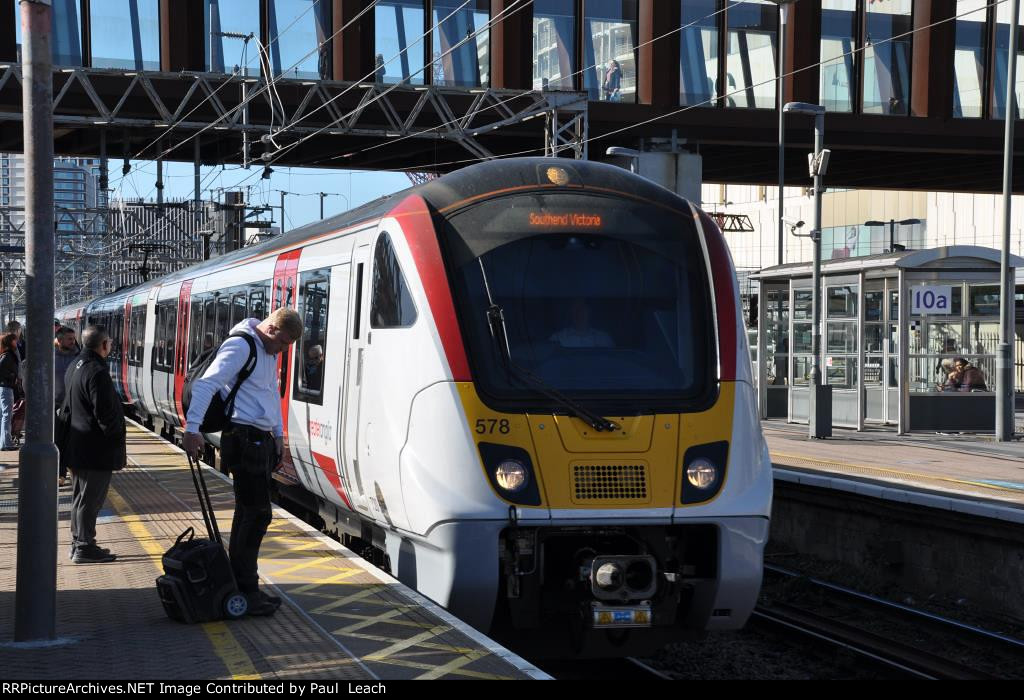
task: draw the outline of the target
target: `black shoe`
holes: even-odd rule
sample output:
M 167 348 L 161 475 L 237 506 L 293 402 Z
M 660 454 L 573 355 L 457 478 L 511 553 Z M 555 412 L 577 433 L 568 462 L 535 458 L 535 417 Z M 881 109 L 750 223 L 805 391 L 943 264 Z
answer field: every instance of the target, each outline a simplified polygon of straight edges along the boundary
M 248 607 L 247 614 L 253 616 L 269 616 L 274 614 L 280 606 L 282 600 L 275 596 L 271 596 L 258 590 L 257 592 L 245 594 L 248 602 Z
M 76 544 L 71 544 L 69 552 L 69 559 L 73 561 L 78 547 Z M 110 554 L 110 550 L 108 548 L 104 548 L 93 545 L 91 549 L 105 554 Z
M 116 560 L 116 556 L 105 549 L 94 546 L 85 546 L 77 548 L 71 561 L 76 564 L 101 563 L 107 563 Z

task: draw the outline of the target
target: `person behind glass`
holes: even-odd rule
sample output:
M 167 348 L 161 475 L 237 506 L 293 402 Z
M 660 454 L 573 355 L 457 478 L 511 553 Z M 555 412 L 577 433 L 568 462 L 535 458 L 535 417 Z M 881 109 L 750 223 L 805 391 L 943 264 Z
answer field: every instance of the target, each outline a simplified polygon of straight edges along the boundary
M 307 352 L 307 356 L 304 365 L 304 384 L 306 389 L 313 391 L 320 391 L 322 387 L 324 355 L 323 347 L 318 344 L 310 347 Z
M 622 98 L 620 93 L 622 73 L 619 63 L 614 59 L 612 59 L 605 73 L 602 88 L 605 100 L 618 102 Z
M 12 432 L 13 411 L 17 384 L 19 363 L 16 345 L 17 339 L 14 333 L 5 333 L 0 340 L 0 451 L 12 451 L 17 449 L 14 443 Z
M 70 328 L 61 326 L 56 332 L 54 343 L 54 401 L 55 410 L 59 410 L 65 400 L 65 377 L 68 367 L 72 365 L 80 353 L 77 342 L 75 331 Z M 60 464 L 58 486 L 63 487 L 67 482 L 67 469 L 66 464 Z
M 103 325 L 89 325 L 82 335 L 84 348 L 76 361 L 67 368 L 65 378 L 66 400 L 70 409 L 70 423 L 65 443 L 60 447 L 72 475 L 71 560 L 77 564 L 112 562 L 117 556 L 96 544 L 96 518 L 106 498 L 113 472 L 126 467 L 126 426 L 121 402 L 109 373 L 106 361 L 113 347 L 113 342 Z
M 954 366 L 949 370 L 943 383 L 936 385 L 938 391 L 946 392 L 955 391 L 959 391 L 961 387 L 962 376 L 960 370 Z
M 614 342 L 608 333 L 591 327 L 589 307 L 583 299 L 575 299 L 571 308 L 571 321 L 570 325 L 555 333 L 549 339 L 565 348 L 607 348 L 614 347 Z
M 960 378 L 959 391 L 987 391 L 987 388 L 984 376 L 981 370 L 973 365 L 964 357 L 957 357 L 954 361 L 956 369 L 959 373 Z
M 221 433 L 221 460 L 232 475 L 235 500 L 229 547 L 230 561 L 240 590 L 248 600 L 248 614 L 261 616 L 272 615 L 280 605 L 280 598 L 266 594 L 258 588 L 258 552 L 272 517 L 270 491 L 272 470 L 280 467 L 284 448 L 283 431 L 276 356 L 302 336 L 303 323 L 296 310 L 284 308 L 275 311 L 263 321 L 253 318 L 244 320 L 231 329 L 231 333 L 245 333 L 254 339 L 257 359 L 254 371 L 239 387 L 232 410 L 229 428 Z M 197 459 L 205 443 L 199 429 L 215 392 L 226 398 L 250 355 L 250 343 L 241 337 L 228 337 L 220 347 L 214 360 L 202 377 L 194 382 L 184 438 L 184 450 Z

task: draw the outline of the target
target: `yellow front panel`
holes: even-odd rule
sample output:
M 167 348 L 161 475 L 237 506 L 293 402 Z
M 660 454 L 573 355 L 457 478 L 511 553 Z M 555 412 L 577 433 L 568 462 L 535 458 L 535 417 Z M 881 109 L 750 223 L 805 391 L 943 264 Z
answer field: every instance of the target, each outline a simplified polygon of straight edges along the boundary
M 689 447 L 705 443 L 731 440 L 735 385 L 723 382 L 717 401 L 708 410 L 696 413 L 647 415 L 630 417 L 606 416 L 621 428 L 613 433 L 599 433 L 580 419 L 566 416 L 509 414 L 494 411 L 483 404 L 471 382 L 457 384 L 471 434 L 478 445 L 482 442 L 519 447 L 529 453 L 541 495 L 542 506 L 557 509 L 671 508 L 681 503 L 682 458 Z
M 590 508 L 671 508 L 674 503 L 673 495 L 677 478 L 677 460 L 679 416 L 671 413 L 640 417 L 638 429 L 647 448 L 636 452 L 634 441 L 613 439 L 599 433 L 577 418 L 530 415 L 529 420 L 535 446 L 545 478 L 548 506 L 557 509 Z M 580 467 L 589 468 L 593 477 L 606 479 L 596 488 L 585 488 L 586 494 L 579 493 Z M 644 483 L 643 496 L 638 495 L 636 468 L 641 468 Z M 587 444 L 591 451 L 583 452 L 580 437 L 586 430 L 592 436 Z M 638 420 L 607 416 L 611 420 L 624 427 Z M 600 466 L 607 468 L 602 476 L 599 471 Z M 566 450 L 566 441 L 574 448 Z
M 684 478 L 682 474 L 682 461 L 688 448 L 692 446 L 723 441 L 730 443 L 730 453 L 732 446 L 732 435 L 734 414 L 735 382 L 722 382 L 720 386 L 719 397 L 713 406 L 706 411 L 682 414 L 683 428 L 680 437 L 678 461 L 680 465 L 680 479 Z M 681 500 L 681 480 L 674 495 L 677 503 L 685 508 L 700 505 L 707 502 L 682 505 Z M 718 494 L 726 487 L 724 482 Z M 729 475 L 727 470 L 725 478 L 727 483 Z

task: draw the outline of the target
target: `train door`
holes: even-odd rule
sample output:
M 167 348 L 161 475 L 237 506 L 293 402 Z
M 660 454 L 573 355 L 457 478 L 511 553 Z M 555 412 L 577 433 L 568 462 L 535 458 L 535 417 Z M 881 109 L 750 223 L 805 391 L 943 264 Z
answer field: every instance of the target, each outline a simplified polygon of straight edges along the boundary
M 145 352 L 146 348 L 157 349 L 157 339 L 162 329 L 158 328 L 156 308 L 160 287 L 156 285 L 149 293 L 147 302 L 143 308 L 144 328 L 143 343 L 139 349 L 142 355 L 142 363 L 138 386 L 144 407 L 147 413 L 159 413 L 156 407 L 154 380 L 155 364 L 154 366 L 155 352 Z
M 118 363 L 120 374 L 121 387 L 123 392 L 123 401 L 129 404 L 133 402 L 132 395 L 129 384 L 129 362 L 131 355 L 131 319 L 132 301 L 130 297 L 125 303 L 118 319 L 119 341 L 119 354 Z
M 296 308 L 297 269 L 302 249 L 281 254 L 276 261 L 271 296 L 271 311 L 286 307 Z M 289 393 L 293 347 L 288 347 L 278 355 L 277 363 L 279 392 L 281 401 L 281 414 L 283 422 L 285 447 L 284 458 L 284 474 L 299 481 L 309 487 L 309 478 L 302 479 L 292 460 L 289 444 L 289 428 L 290 418 Z
M 185 418 L 181 401 L 186 374 L 188 367 L 188 358 L 187 354 L 191 307 L 191 291 L 194 280 L 187 280 L 182 283 L 179 293 L 177 304 L 176 324 L 174 337 L 175 347 L 173 371 L 173 389 L 172 400 L 180 427 L 184 428 Z
M 338 406 L 341 396 L 344 371 L 344 339 L 349 270 L 349 263 L 300 272 L 298 280 L 298 310 L 304 322 L 304 335 L 295 347 L 291 405 L 293 416 L 297 421 L 291 433 L 292 456 L 306 468 L 327 500 L 351 509 L 347 483 L 341 467 L 337 441 Z M 351 241 L 343 241 L 342 245 L 351 246 Z
M 369 308 L 370 247 L 375 230 L 359 233 L 356 240 L 351 263 L 351 290 L 348 297 L 349 318 L 345 367 L 344 387 L 339 424 L 343 426 L 342 450 L 344 457 L 344 466 L 350 488 L 350 500 L 356 509 L 366 513 L 370 512 L 369 500 L 366 495 L 360 468 L 360 420 L 359 409 L 361 402 L 362 376 L 365 354 L 368 344 Z

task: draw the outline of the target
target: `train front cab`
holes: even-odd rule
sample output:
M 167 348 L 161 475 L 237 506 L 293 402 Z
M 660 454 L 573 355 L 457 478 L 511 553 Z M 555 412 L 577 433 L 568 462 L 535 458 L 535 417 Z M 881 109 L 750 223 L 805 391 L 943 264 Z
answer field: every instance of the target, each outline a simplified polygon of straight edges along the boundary
M 456 382 L 462 407 L 484 475 L 494 495 L 508 507 L 506 523 L 477 523 L 472 537 L 453 537 L 453 542 L 498 538 L 500 560 L 492 635 L 529 641 L 536 653 L 611 655 L 656 648 L 666 642 L 715 629 L 735 629 L 746 622 L 759 591 L 771 496 L 770 463 L 757 419 L 746 348 L 734 273 L 722 235 L 708 217 L 663 190 L 648 192 L 631 177 L 623 188 L 547 188 L 487 196 L 445 208 L 435 218 L 472 381 Z M 456 612 L 465 600 L 448 601 Z

